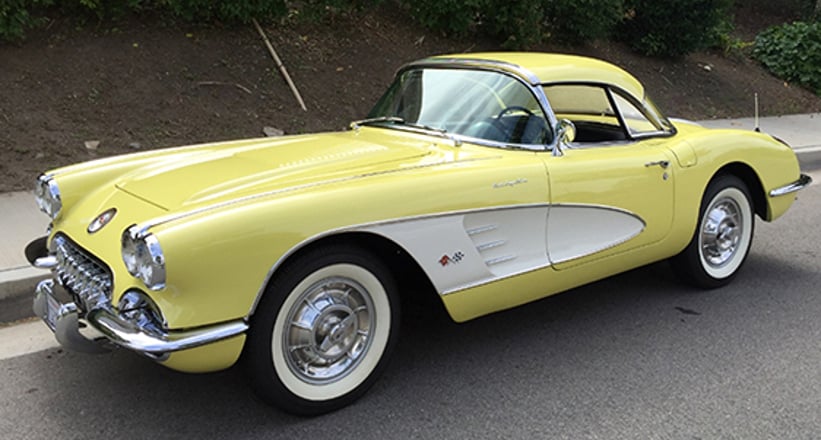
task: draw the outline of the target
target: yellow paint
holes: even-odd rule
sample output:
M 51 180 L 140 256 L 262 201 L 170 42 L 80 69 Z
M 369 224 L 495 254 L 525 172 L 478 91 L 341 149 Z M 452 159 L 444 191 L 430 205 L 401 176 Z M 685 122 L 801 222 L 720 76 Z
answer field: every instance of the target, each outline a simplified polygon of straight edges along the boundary
M 647 224 L 645 233 L 611 249 L 557 266 L 447 295 L 443 299 L 454 320 L 461 321 L 514 306 L 677 254 L 687 245 L 695 229 L 701 197 L 710 180 L 725 166 L 739 164 L 752 168 L 765 193 L 799 178 L 798 161 L 790 149 L 761 133 L 708 129 L 677 122 L 678 135 L 617 146 L 591 145 L 566 150 L 562 158 L 543 152 L 497 149 L 466 143 L 458 147 L 446 138 L 366 126 L 357 131 L 238 141 L 155 151 L 85 163 L 51 171 L 61 189 L 64 207 L 53 226 L 110 266 L 114 276 L 113 305 L 128 288 L 146 291 L 160 308 L 171 329 L 191 328 L 248 317 L 273 268 L 284 258 L 310 242 L 357 225 L 456 211 L 536 203 L 596 204 L 616 207 L 639 215 Z M 482 57 L 520 64 L 545 81 L 577 80 L 611 82 L 639 98 L 644 95 L 640 84 L 619 68 L 599 61 L 559 55 L 532 54 L 472 54 L 465 57 Z M 166 254 L 167 288 L 153 293 L 127 273 L 120 255 L 120 236 L 128 226 L 160 220 L 152 229 Z M 244 341 L 244 336 L 172 355 L 164 364 L 181 371 L 208 371 L 227 367 L 237 359 Z M 788 209 L 795 196 L 767 199 L 767 220 L 775 219 Z M 98 214 L 113 207 L 119 211 L 110 224 L 93 235 L 85 229 Z M 500 189 L 494 184 L 524 179 L 526 183 Z M 661 160 L 671 162 L 668 169 L 644 164 Z
M 164 366 L 178 371 L 190 373 L 199 373 L 219 371 L 230 367 L 239 359 L 246 337 L 244 334 L 211 344 L 177 352 L 171 354 L 167 360 L 161 362 Z

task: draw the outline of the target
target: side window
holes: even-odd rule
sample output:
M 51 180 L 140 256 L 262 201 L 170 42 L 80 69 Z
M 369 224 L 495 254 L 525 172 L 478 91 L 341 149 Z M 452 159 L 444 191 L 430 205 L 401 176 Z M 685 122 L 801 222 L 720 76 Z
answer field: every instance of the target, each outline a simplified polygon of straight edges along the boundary
M 613 92 L 614 100 L 621 114 L 629 132 L 632 135 L 637 135 L 660 132 L 665 129 L 658 124 L 652 121 L 645 116 L 645 114 L 630 101 L 617 92 Z
M 628 136 L 621 124 L 616 112 L 613 108 L 607 91 L 604 87 L 593 85 L 563 84 L 543 86 L 546 96 L 558 119 L 569 119 L 576 127 L 575 143 L 613 142 L 627 140 Z

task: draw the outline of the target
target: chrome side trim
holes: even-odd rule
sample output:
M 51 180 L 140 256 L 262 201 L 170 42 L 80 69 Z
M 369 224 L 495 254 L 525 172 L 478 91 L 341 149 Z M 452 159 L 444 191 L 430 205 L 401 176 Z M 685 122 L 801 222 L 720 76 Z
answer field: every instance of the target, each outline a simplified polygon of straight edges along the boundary
M 461 285 L 447 290 L 440 293 L 441 297 L 473 288 L 478 287 L 522 275 L 551 267 L 553 264 L 546 264 L 538 266 L 510 273 L 503 276 L 471 283 Z
M 808 186 L 812 183 L 812 179 L 809 175 L 801 174 L 799 178 L 795 181 L 787 185 L 772 189 L 769 193 L 769 197 L 776 197 L 785 195 L 793 193 L 801 190 Z
M 478 251 L 482 251 L 491 249 L 504 245 L 508 241 L 504 240 L 495 240 L 497 241 L 493 241 L 485 243 L 480 244 L 476 247 Z M 469 233 L 468 233 L 468 235 L 473 235 Z
M 443 217 L 468 213 L 483 212 L 524 208 L 533 207 L 550 207 L 549 203 L 533 203 L 527 204 L 488 207 L 471 210 L 461 210 L 449 211 L 433 214 L 411 216 L 399 219 L 384 220 L 332 229 L 307 238 L 294 246 L 287 252 L 278 258 L 269 270 L 260 287 L 256 297 L 249 312 L 248 317 L 253 315 L 264 293 L 266 288 L 274 274 L 288 258 L 309 244 L 326 237 L 347 232 L 354 232 L 372 226 L 393 224 L 408 221 Z M 493 224 L 466 231 L 469 235 L 473 235 L 497 229 L 498 225 Z M 466 287 L 450 291 L 462 290 Z M 442 292 L 443 295 L 449 292 Z
M 509 150 L 517 150 L 541 152 L 547 150 L 547 146 L 552 144 L 530 144 L 508 143 L 479 138 L 469 136 L 456 133 L 443 133 L 439 131 L 417 127 L 404 125 L 370 125 L 369 128 L 373 128 L 402 131 L 442 138 L 452 142 L 456 148 L 464 143 L 471 143 L 476 145 Z
M 379 221 L 338 228 L 326 231 L 307 238 L 294 246 L 287 252 L 278 258 L 268 271 L 260 287 L 246 319 L 254 314 L 267 286 L 275 273 L 290 256 L 311 243 L 326 237 L 347 232 L 356 232 L 372 226 L 393 224 L 408 221 L 418 220 L 472 213 L 540 207 L 558 207 L 562 206 L 583 207 L 596 207 L 630 215 L 645 223 L 642 219 L 632 212 L 616 207 L 591 204 L 565 204 L 531 203 L 530 204 L 512 205 L 488 207 L 471 210 L 458 210 L 425 215 L 412 216 L 404 218 Z M 551 267 L 556 263 L 562 263 L 587 256 L 591 253 L 560 260 L 516 271 L 500 276 L 490 278 L 472 283 L 467 283 L 438 293 L 443 296 L 491 283 Z M 470 236 L 499 229 L 497 224 L 489 224 L 469 229 L 465 232 Z M 604 251 L 623 243 L 629 239 L 601 248 L 592 253 Z
M 478 234 L 495 230 L 498 228 L 498 225 L 492 224 L 475 228 L 469 229 L 466 231 L 469 236 L 472 236 Z
M 494 265 L 499 264 L 513 260 L 517 258 L 516 255 L 506 255 L 499 257 L 486 260 L 485 259 L 485 264 L 489 266 L 493 266 Z

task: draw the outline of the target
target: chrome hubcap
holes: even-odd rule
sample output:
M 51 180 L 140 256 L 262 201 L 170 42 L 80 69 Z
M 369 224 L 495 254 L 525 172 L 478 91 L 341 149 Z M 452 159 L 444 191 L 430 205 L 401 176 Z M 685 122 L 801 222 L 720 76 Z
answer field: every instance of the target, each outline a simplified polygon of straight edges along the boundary
M 284 356 L 292 372 L 308 383 L 327 383 L 341 379 L 357 366 L 368 350 L 371 340 L 370 335 L 375 323 L 373 313 L 374 307 L 369 294 L 363 287 L 351 279 L 336 277 L 323 280 L 315 284 L 302 293 L 291 309 L 283 333 L 283 342 Z
M 740 205 L 728 197 L 715 202 L 709 209 L 702 224 L 701 233 L 702 254 L 707 264 L 713 267 L 721 267 L 731 260 L 738 248 L 743 231 Z

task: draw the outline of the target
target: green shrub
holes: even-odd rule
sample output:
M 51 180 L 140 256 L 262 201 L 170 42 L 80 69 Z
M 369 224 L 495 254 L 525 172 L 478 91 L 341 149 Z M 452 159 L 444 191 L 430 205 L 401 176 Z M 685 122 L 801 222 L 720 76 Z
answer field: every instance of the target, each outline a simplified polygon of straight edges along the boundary
M 21 39 L 24 35 L 26 30 L 36 26 L 41 20 L 31 14 L 30 10 L 36 7 L 50 4 L 52 0 L 0 0 L 0 40 L 4 40 L 9 41 Z
M 408 0 L 404 2 L 410 7 L 411 15 L 422 25 L 433 30 L 438 30 L 451 35 L 464 36 L 475 30 L 476 26 L 484 12 L 488 9 L 488 5 L 493 0 Z
M 621 21 L 624 15 L 624 0 L 544 0 L 545 21 L 552 38 L 559 41 L 578 43 L 608 37 Z
M 797 19 L 809 21 L 821 19 L 821 4 L 816 0 L 781 0 L 777 1 L 769 0 L 745 0 L 745 6 L 750 7 L 760 14 L 773 15 L 777 17 L 790 17 Z
M 545 36 L 561 41 L 582 42 L 608 36 L 623 16 L 623 0 L 521 0 L 517 1 L 503 0 L 405 0 L 404 3 L 409 6 L 412 16 L 425 27 L 452 35 L 461 36 L 476 33 L 484 33 L 499 37 L 506 48 L 525 48 L 541 42 Z
M 543 29 L 542 24 L 544 13 L 541 2 L 533 0 L 523 1 L 491 0 L 486 3 L 486 9 L 481 13 L 482 20 L 488 32 L 498 37 L 502 42 L 503 47 L 511 49 L 525 48 L 538 43 L 542 40 Z
M 188 21 L 209 21 L 218 20 L 226 22 L 236 22 L 243 23 L 250 22 L 252 18 L 263 20 L 283 16 L 286 12 L 285 0 L 221 0 L 217 1 L 209 0 L 157 0 L 167 8 L 176 16 Z
M 290 12 L 310 21 L 319 21 L 336 15 L 365 10 L 370 7 L 374 7 L 383 2 L 383 0 L 304 0 L 296 3 L 289 2 Z
M 676 57 L 704 48 L 719 44 L 721 35 L 727 32 L 731 23 L 730 14 L 731 0 L 625 0 L 627 15 L 621 27 L 621 37 L 636 50 L 644 54 L 653 56 Z
M 61 13 L 70 16 L 82 18 L 90 14 L 100 20 L 118 18 L 128 13 L 139 13 L 146 10 L 155 10 L 161 12 L 169 12 L 174 16 L 187 21 L 208 22 L 219 21 L 233 23 L 247 23 L 253 18 L 265 20 L 282 16 L 286 13 L 285 0 L 65 0 L 0 0 L 0 40 L 11 40 L 21 38 L 27 29 L 35 26 L 42 20 L 33 12 L 43 6 L 56 5 Z M 312 4 L 324 4 L 323 8 L 339 7 L 341 5 L 356 5 L 364 1 L 379 1 L 377 0 L 311 0 Z
M 801 21 L 795 23 L 771 27 L 762 32 L 756 37 L 753 50 L 753 56 L 775 75 L 785 80 L 798 83 L 810 88 L 817 94 L 821 95 L 821 22 L 806 23 Z

